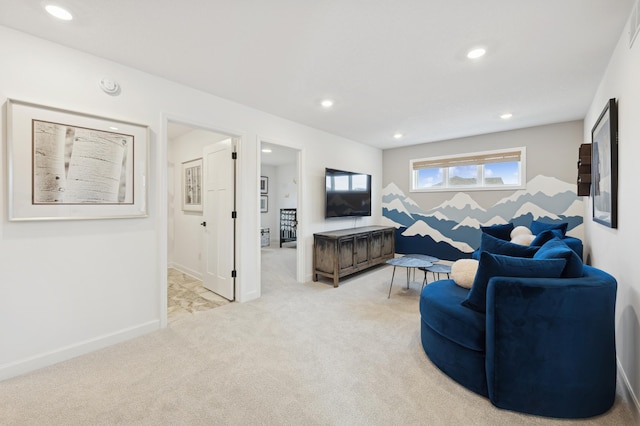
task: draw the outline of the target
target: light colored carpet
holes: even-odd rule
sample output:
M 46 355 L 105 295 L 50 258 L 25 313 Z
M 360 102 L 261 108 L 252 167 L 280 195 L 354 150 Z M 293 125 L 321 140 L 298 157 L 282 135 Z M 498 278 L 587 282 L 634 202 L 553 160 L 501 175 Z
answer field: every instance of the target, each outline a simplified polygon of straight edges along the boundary
M 264 284 L 263 298 L 249 303 L 232 303 L 174 321 L 166 329 L 17 378 L 0 383 L 0 425 L 403 425 L 635 425 L 629 406 L 619 397 L 611 411 L 600 417 L 583 421 L 564 421 L 524 415 L 497 409 L 486 399 L 468 391 L 445 376 L 425 356 L 420 343 L 418 300 L 420 283 L 414 283 L 408 291 L 399 279 L 389 300 L 387 296 L 392 269 L 386 265 L 347 279 L 336 288 L 327 280 L 302 284 L 295 283 L 292 264 L 296 250 L 268 248 L 263 250 Z

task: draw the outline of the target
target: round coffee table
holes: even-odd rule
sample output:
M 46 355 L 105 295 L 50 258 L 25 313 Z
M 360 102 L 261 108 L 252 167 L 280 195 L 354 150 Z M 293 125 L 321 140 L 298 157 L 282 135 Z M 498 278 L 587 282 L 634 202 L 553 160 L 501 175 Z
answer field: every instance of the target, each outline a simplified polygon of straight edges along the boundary
M 418 268 L 425 272 L 423 283 L 423 288 L 427 281 L 427 272 L 431 272 L 435 281 L 437 273 L 438 279 L 440 279 L 440 274 L 446 274 L 448 279 L 450 277 L 451 269 L 451 265 L 441 264 L 432 264 L 434 265 Z
M 425 268 L 433 266 L 433 262 L 440 260 L 432 256 L 417 254 L 409 254 L 407 255 L 387 260 L 386 263 L 394 266 L 389 292 L 388 298 L 390 298 L 391 291 L 395 274 L 396 267 L 403 267 L 407 269 L 407 288 L 409 288 L 410 277 L 411 269 L 414 269 L 415 274 L 415 268 Z

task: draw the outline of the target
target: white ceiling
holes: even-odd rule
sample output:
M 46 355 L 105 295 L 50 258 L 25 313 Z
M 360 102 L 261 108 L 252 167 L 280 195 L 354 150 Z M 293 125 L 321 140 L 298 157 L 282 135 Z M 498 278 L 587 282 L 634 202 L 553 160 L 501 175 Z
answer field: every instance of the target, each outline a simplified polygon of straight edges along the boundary
M 76 16 L 72 22 L 56 21 L 43 12 L 43 0 L 0 0 L 0 24 L 102 57 L 289 119 L 382 149 L 583 118 L 631 10 L 634 0 L 314 0 L 59 0 L 54 3 L 67 7 Z M 472 62 L 465 57 L 467 50 L 480 44 L 489 50 L 485 58 Z M 325 111 L 318 103 L 327 96 L 335 100 L 334 108 Z M 514 113 L 509 121 L 498 118 L 504 112 Z M 399 142 L 391 136 L 398 131 L 406 135 Z

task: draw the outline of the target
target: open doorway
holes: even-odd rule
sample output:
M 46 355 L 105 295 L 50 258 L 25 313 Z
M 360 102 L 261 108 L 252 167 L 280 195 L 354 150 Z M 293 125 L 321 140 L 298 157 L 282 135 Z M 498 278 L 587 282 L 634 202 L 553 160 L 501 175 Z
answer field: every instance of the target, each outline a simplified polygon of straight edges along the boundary
M 220 236 L 216 235 L 235 227 L 234 223 L 220 223 L 222 219 L 231 220 L 231 211 L 235 210 L 234 201 L 225 204 L 225 215 L 217 208 L 206 207 L 212 203 L 209 198 L 214 197 L 213 205 L 220 206 L 223 200 L 212 190 L 215 186 L 208 182 L 207 176 L 218 177 L 219 173 L 208 174 L 207 170 L 214 162 L 225 161 L 223 166 L 231 173 L 226 184 L 233 193 L 227 200 L 235 199 L 235 169 L 231 155 L 217 156 L 209 153 L 216 152 L 221 145 L 225 152 L 233 149 L 236 143 L 231 135 L 182 123 L 167 121 L 168 144 L 167 157 L 168 208 L 167 229 L 167 318 L 169 322 L 226 304 L 234 300 L 234 282 L 230 283 L 230 290 L 220 291 L 210 285 L 209 277 L 216 274 L 233 281 L 235 266 L 235 246 L 229 244 L 234 234 Z M 225 253 L 218 250 L 216 239 L 224 240 Z M 223 270 L 218 271 L 208 265 L 225 265 Z M 218 170 L 222 167 L 218 163 L 214 168 Z
M 260 144 L 261 151 L 260 160 L 260 212 L 261 244 L 261 294 L 268 294 L 274 287 L 283 283 L 296 282 L 298 277 L 298 261 L 302 242 L 298 239 L 301 216 L 299 193 L 300 180 L 299 171 L 299 150 L 275 143 L 262 140 Z

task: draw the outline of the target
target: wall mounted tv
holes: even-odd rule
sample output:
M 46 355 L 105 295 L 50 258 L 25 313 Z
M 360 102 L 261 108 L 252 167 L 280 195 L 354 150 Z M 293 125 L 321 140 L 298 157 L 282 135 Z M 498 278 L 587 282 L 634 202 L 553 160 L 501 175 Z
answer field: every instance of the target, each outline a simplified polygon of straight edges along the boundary
M 325 218 L 356 216 L 371 216 L 371 175 L 327 168 L 325 170 L 326 193 L 325 212 Z

